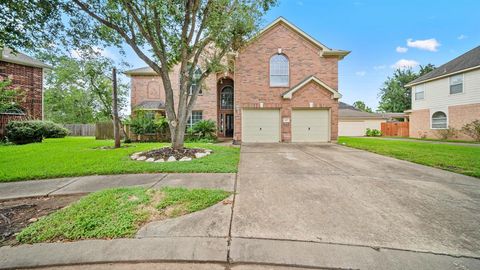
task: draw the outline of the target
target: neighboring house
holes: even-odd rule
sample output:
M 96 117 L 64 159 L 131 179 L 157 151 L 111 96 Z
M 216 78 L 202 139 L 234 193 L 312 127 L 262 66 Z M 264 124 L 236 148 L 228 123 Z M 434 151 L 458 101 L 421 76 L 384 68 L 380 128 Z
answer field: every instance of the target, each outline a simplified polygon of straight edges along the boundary
M 450 127 L 457 129 L 461 129 L 464 125 L 480 118 L 480 46 L 473 49 L 417 79 L 409 83 L 407 86 L 412 88 L 412 109 L 408 112 L 410 115 L 410 137 L 421 137 L 434 138 L 438 137 L 438 130 L 446 129 Z M 459 131 L 457 139 L 472 139 Z
M 43 119 L 43 72 L 45 68 L 49 68 L 49 66 L 37 60 L 19 52 L 15 54 L 9 48 L 4 48 L 2 52 L 0 48 L 0 80 L 4 80 L 8 78 L 12 81 L 11 87 L 21 91 L 22 99 L 20 106 L 28 118 L 35 119 Z
M 371 113 L 362 111 L 346 103 L 340 102 L 339 107 L 339 136 L 365 136 L 367 128 L 381 130 L 381 123 L 387 122 L 387 120 L 391 118 L 388 115 L 379 113 Z
M 202 119 L 213 119 L 217 124 L 219 137 L 231 137 L 238 142 L 326 142 L 336 140 L 338 135 L 338 100 L 341 96 L 338 90 L 338 61 L 344 58 L 350 51 L 330 49 L 283 18 L 279 18 L 262 30 L 245 46 L 229 59 L 233 67 L 230 73 L 213 74 L 206 78 L 202 94 L 198 96 L 195 107 L 189 119 L 189 126 Z M 132 109 L 145 109 L 163 111 L 165 98 L 161 79 L 151 68 L 141 68 L 125 72 L 131 79 L 131 99 Z M 174 83 L 179 81 L 178 64 L 172 71 L 171 78 Z M 178 83 L 174 87 L 178 94 Z

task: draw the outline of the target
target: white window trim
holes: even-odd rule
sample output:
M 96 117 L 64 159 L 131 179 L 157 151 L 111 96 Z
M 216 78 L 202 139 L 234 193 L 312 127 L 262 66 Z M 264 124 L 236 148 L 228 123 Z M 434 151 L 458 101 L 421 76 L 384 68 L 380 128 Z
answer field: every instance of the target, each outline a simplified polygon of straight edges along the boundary
M 430 117 L 430 129 L 435 130 L 441 130 L 448 129 L 449 125 L 449 121 L 448 110 L 440 109 L 436 109 L 438 110 L 431 110 Z M 444 128 L 434 128 L 433 125 L 433 114 L 437 112 L 443 112 L 446 116 L 446 127 Z
M 460 73 L 462 74 L 457 74 L 450 76 L 448 82 L 449 82 L 448 87 L 449 95 L 455 95 L 464 94 L 465 92 L 465 73 Z M 450 88 L 452 86 L 451 81 L 453 76 L 454 77 L 458 76 L 461 75 L 462 77 L 462 92 L 456 93 L 451 94 L 453 93 L 451 93 Z
M 426 90 L 426 84 L 424 84 L 426 83 L 422 84 L 416 85 L 413 91 L 413 97 L 414 101 L 418 101 L 425 100 Z M 423 87 L 423 98 L 421 99 L 416 99 L 417 89 L 417 87 L 420 85 Z
M 289 87 L 290 85 L 290 59 L 285 54 L 281 53 L 277 53 L 277 54 L 271 56 L 269 60 L 269 86 L 273 88 L 280 87 L 280 88 Z M 275 55 L 280 55 L 284 56 L 287 60 L 287 72 L 288 80 L 286 84 L 276 84 L 272 83 L 271 76 L 272 78 L 271 69 L 272 69 L 271 64 L 272 64 L 271 61 L 274 56 L 277 56 Z M 278 76 L 277 74 L 276 76 Z

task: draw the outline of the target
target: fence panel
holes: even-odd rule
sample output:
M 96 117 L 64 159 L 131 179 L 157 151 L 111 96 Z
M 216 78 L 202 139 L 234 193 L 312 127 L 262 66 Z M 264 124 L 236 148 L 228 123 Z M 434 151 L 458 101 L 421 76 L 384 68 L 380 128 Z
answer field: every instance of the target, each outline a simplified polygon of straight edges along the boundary
M 387 122 L 385 123 L 381 123 L 381 126 L 382 136 L 404 137 L 409 137 L 409 122 Z
M 70 136 L 95 136 L 95 132 L 96 128 L 95 124 L 65 124 L 64 127 L 68 129 L 70 132 Z

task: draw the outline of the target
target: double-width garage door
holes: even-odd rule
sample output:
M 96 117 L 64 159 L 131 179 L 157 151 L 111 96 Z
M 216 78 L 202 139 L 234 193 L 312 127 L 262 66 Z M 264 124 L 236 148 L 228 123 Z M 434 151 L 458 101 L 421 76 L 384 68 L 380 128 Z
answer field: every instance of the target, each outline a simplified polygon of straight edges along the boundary
M 266 109 L 264 110 L 246 109 L 242 111 L 242 142 L 280 142 L 280 115 L 279 110 L 272 110 Z
M 253 109 L 246 109 L 242 111 L 242 142 L 280 142 L 280 114 L 279 110 L 275 110 L 267 109 L 263 110 Z M 291 117 L 291 128 L 292 142 L 326 142 L 330 140 L 330 131 L 329 110 L 307 110 L 293 109 Z
M 291 126 L 292 134 L 292 142 L 327 142 L 330 140 L 329 115 L 329 110 L 307 110 L 293 109 L 292 112 Z

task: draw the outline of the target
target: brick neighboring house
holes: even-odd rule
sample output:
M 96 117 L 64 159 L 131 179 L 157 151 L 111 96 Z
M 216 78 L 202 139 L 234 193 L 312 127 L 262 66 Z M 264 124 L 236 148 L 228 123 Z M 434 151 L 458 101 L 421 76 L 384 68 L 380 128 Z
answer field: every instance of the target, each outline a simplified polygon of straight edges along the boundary
M 15 54 L 8 48 L 4 48 L 2 52 L 0 48 L 0 80 L 4 80 L 8 78 L 12 81 L 11 87 L 21 89 L 23 96 L 20 105 L 27 118 L 38 119 L 43 119 L 43 70 L 51 67 L 37 60 L 19 52 Z
M 338 90 L 338 62 L 348 55 L 349 51 L 331 49 L 316 40 L 286 20 L 280 17 L 262 30 L 238 52 L 230 55 L 233 68 L 230 73 L 213 74 L 206 78 L 202 92 L 198 98 L 189 120 L 189 126 L 202 119 L 213 119 L 217 124 L 219 137 L 231 137 L 238 142 L 322 142 L 335 141 L 338 136 L 338 100 L 341 96 Z M 141 109 L 163 111 L 165 96 L 161 79 L 152 69 L 146 67 L 125 72 L 131 79 L 131 98 L 132 110 Z M 179 82 L 179 65 L 172 69 L 171 78 L 172 82 Z M 178 94 L 178 83 L 174 87 Z
M 439 67 L 427 74 L 411 82 L 407 86 L 412 88 L 412 109 L 408 111 L 410 120 L 410 137 L 418 137 L 438 138 L 438 131 L 450 127 L 460 130 L 465 124 L 480 119 L 480 45 L 462 55 Z M 457 132 L 457 139 L 471 140 L 473 139 L 460 132 Z

